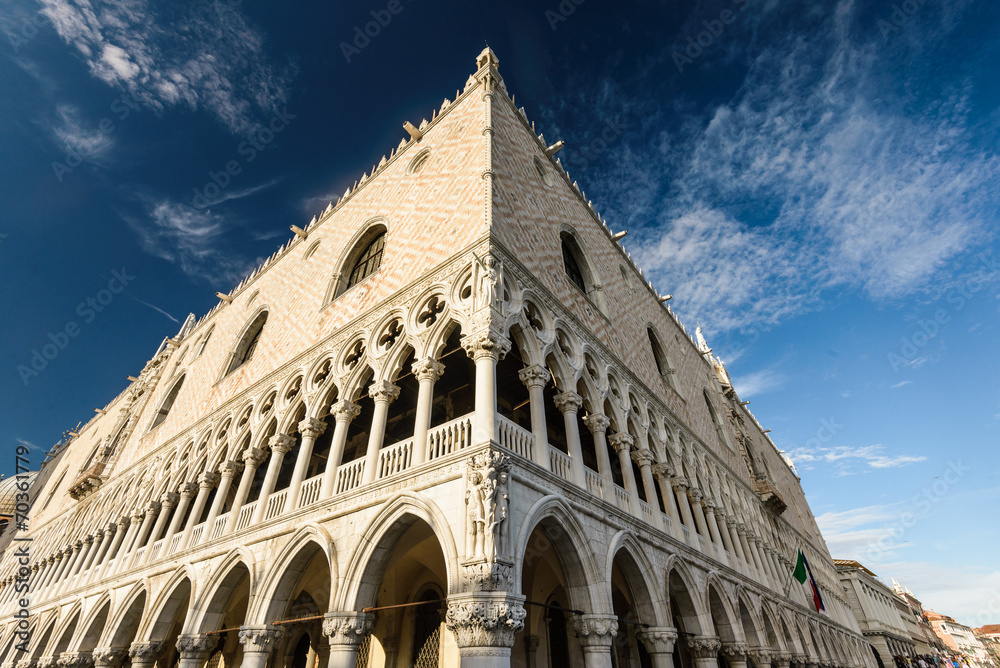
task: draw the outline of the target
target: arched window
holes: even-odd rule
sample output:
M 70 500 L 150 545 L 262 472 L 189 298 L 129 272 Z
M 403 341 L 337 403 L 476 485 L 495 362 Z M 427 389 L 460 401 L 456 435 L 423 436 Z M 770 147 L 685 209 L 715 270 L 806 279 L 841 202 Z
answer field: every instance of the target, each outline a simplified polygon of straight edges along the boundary
M 659 337 L 651 327 L 647 327 L 647 333 L 651 349 L 658 372 L 665 382 L 672 388 L 677 389 L 674 384 L 673 375 L 675 371 L 670 364 L 664 347 L 660 341 Z
M 575 242 L 569 234 L 564 233 L 561 239 L 562 253 L 565 271 L 570 281 L 586 294 L 588 290 L 587 282 L 582 269 L 579 250 Z
M 726 438 L 724 430 L 714 406 L 713 405 L 707 389 L 703 390 L 703 396 L 705 401 L 718 437 L 721 442 L 727 446 L 731 447 L 727 438 Z
M 197 352 L 196 357 L 199 357 L 204 351 L 214 330 L 214 325 L 207 332 L 202 339 Z
M 362 251 L 355 261 L 351 269 L 347 285 L 347 289 L 351 288 L 379 270 L 383 254 L 385 243 L 385 232 L 383 231 L 373 238 Z
M 239 344 L 234 351 L 229 365 L 226 374 L 227 375 L 231 373 L 251 359 L 258 344 L 269 313 L 265 310 L 256 317 L 250 326 L 245 332 Z
M 159 409 L 153 419 L 150 430 L 154 429 L 164 421 L 169 413 L 177 397 L 186 376 L 182 376 L 171 388 L 168 392 Z

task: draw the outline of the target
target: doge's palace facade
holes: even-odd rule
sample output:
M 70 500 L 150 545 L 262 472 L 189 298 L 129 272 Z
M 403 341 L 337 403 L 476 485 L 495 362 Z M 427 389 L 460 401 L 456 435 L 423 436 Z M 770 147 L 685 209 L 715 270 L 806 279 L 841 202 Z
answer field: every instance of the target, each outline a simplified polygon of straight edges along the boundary
M 265 668 L 456 666 L 723 668 L 847 668 L 873 665 L 795 474 L 736 395 L 723 368 L 701 336 L 690 337 L 568 175 L 505 89 L 494 53 L 486 49 L 464 87 L 394 150 L 198 321 L 192 316 L 118 395 L 49 462 L 30 511 L 30 591 L 18 594 L 16 548 L 7 546 L 0 564 L 0 664 L 5 668 Z M 809 559 L 829 612 L 819 616 L 790 575 L 800 548 Z M 14 616 L 26 595 L 30 618 L 21 624 Z

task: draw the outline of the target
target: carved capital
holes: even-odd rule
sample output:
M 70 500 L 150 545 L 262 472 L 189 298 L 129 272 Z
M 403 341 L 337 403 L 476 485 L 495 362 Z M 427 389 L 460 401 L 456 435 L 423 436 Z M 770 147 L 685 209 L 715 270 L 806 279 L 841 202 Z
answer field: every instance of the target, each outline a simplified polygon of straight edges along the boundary
M 270 626 L 241 626 L 238 635 L 239 640 L 243 647 L 244 653 L 268 653 L 277 646 L 277 641 L 282 637 L 283 633 L 281 630 Z
M 640 449 L 634 450 L 631 453 L 632 460 L 640 467 L 649 466 L 653 463 L 654 457 L 651 451 L 647 448 Z
M 93 535 L 89 535 L 84 538 L 82 542 L 86 545 L 89 546 L 93 544 L 95 540 L 95 538 Z
M 92 651 L 95 668 L 118 668 L 122 663 L 127 653 L 126 648 L 99 648 Z
M 459 648 L 509 648 L 513 646 L 515 634 L 523 628 L 526 611 L 521 603 L 522 597 L 512 597 L 506 594 L 472 594 L 448 598 L 446 625 L 455 635 Z
M 668 483 L 673 474 L 673 470 L 671 466 L 663 461 L 658 463 L 654 463 L 651 468 L 653 474 L 655 478 L 666 479 Z
M 623 451 L 628 452 L 630 451 L 634 443 L 634 439 L 629 433 L 617 432 L 608 436 L 608 440 L 611 446 L 619 453 Z
M 411 366 L 411 371 L 418 382 L 429 381 L 436 381 L 440 378 L 444 371 L 445 365 L 433 358 L 428 357 L 415 362 Z
M 200 489 L 204 489 L 209 490 L 215 487 L 219 480 L 220 476 L 214 472 L 203 472 L 197 476 L 197 481 Z
M 324 635 L 328 637 L 329 645 L 359 645 L 371 631 L 374 625 L 374 614 L 361 612 L 335 612 L 325 614 L 322 627 Z
M 501 360 L 511 348 L 511 340 L 495 332 L 489 331 L 483 331 L 464 336 L 460 339 L 460 343 L 470 358 L 477 360 L 489 357 L 495 362 Z
M 145 510 L 147 514 L 154 514 L 159 512 L 161 505 L 158 501 L 151 501 L 146 505 Z
M 136 510 L 131 514 L 130 518 L 130 523 L 138 524 L 141 523 L 145 515 L 145 512 L 141 510 Z
M 777 652 L 773 652 L 771 659 L 772 668 L 789 668 L 791 663 L 792 655 L 790 652 L 781 651 Z
M 730 663 L 735 662 L 745 662 L 749 652 L 749 647 L 746 643 L 734 642 L 722 643 L 721 652 L 727 659 Z
M 692 500 L 696 503 L 700 502 L 704 497 L 703 493 L 700 489 L 696 487 L 692 487 L 689 492 Z
M 749 649 L 749 655 L 756 666 L 765 666 L 771 664 L 775 654 L 770 648 L 764 647 L 754 647 Z
M 161 505 L 168 508 L 172 508 L 176 506 L 179 500 L 179 494 L 175 492 L 170 492 L 168 491 L 161 495 L 160 500 Z
M 220 638 L 216 635 L 200 634 L 192 634 L 188 635 L 180 635 L 176 642 L 176 648 L 180 654 L 182 659 L 198 659 L 202 660 L 207 659 L 208 655 L 218 646 Z
M 267 457 L 267 451 L 261 448 L 247 448 L 242 454 L 242 458 L 246 466 L 256 469 L 264 462 Z
M 322 420 L 314 418 L 308 418 L 298 422 L 298 429 L 303 438 L 316 438 L 323 434 L 327 427 L 326 423 Z
M 218 471 L 221 477 L 227 477 L 231 480 L 236 475 L 240 473 L 244 467 L 243 463 L 238 461 L 229 460 L 220 464 Z
M 678 476 L 671 479 L 671 484 L 674 490 L 679 494 L 685 494 L 689 487 L 689 482 L 687 478 L 682 476 Z
M 15 668 L 36 668 L 38 662 L 34 659 L 22 659 L 15 664 Z
M 673 627 L 655 627 L 641 628 L 635 634 L 650 655 L 661 654 L 671 654 L 678 636 L 677 629 Z
M 341 400 L 331 405 L 330 409 L 330 413 L 338 423 L 343 422 L 351 422 L 361 411 L 361 406 L 355 403 L 347 400 Z
M 462 565 L 463 580 L 465 585 L 464 590 L 480 592 L 489 591 L 508 591 L 514 587 L 514 571 L 513 564 L 503 561 L 478 561 Z
M 87 668 L 93 665 L 93 659 L 91 653 L 87 652 L 64 652 L 59 655 L 56 663 L 59 668 Z
M 610 419 L 605 415 L 598 413 L 593 413 L 584 417 L 583 420 L 585 424 L 592 434 L 605 433 L 610 425 Z
M 543 387 L 551 380 L 551 375 L 545 367 L 538 365 L 530 365 L 519 370 L 518 375 L 523 384 L 530 389 L 533 387 Z
M 558 410 L 563 413 L 577 413 L 583 404 L 583 398 L 577 393 L 571 390 L 555 395 L 554 399 L 554 403 Z
M 198 487 L 195 483 L 190 482 L 186 482 L 181 484 L 178 488 L 178 492 L 181 498 L 185 498 L 189 500 L 196 494 Z
M 36 668 L 56 668 L 57 664 L 58 658 L 54 656 L 44 656 L 37 659 L 36 664 Z
M 268 439 L 268 444 L 272 453 L 284 455 L 291 450 L 295 443 L 295 439 L 291 436 L 286 434 L 275 434 Z
M 610 648 L 618 631 L 617 615 L 599 615 L 587 614 L 574 617 L 574 631 L 584 649 L 585 653 L 599 652 Z
M 721 647 L 722 646 L 717 636 L 696 636 L 689 639 L 687 643 L 690 651 L 694 658 L 701 659 L 715 658 L 718 654 Z
M 376 382 L 369 386 L 368 392 L 370 397 L 377 403 L 379 402 L 390 403 L 396 400 L 400 393 L 400 387 L 388 381 L 383 381 Z
M 163 649 L 163 642 L 146 642 L 142 643 L 132 643 L 128 652 L 130 657 L 133 661 L 133 665 L 137 662 L 147 663 L 151 664 L 159 657 Z

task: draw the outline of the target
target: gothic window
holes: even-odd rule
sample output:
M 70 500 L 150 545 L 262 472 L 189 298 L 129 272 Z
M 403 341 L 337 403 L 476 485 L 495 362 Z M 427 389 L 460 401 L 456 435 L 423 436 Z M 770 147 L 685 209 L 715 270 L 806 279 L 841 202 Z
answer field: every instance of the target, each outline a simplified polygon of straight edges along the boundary
M 719 439 L 721 443 L 729 446 L 728 438 L 726 438 L 724 430 L 717 413 L 713 405 L 707 389 L 703 390 L 703 396 Z
M 603 299 L 602 288 L 595 271 L 576 233 L 569 228 L 565 228 L 560 234 L 561 251 L 565 273 L 570 282 L 580 289 L 599 310 L 606 313 L 606 307 Z
M 204 351 L 214 330 L 214 326 L 209 329 L 202 339 L 198 349 L 196 357 L 199 357 Z
M 369 242 L 358 257 L 351 270 L 347 286 L 348 289 L 359 283 L 379 270 L 384 251 L 385 241 L 385 233 L 382 232 Z
M 254 320 L 244 334 L 240 342 L 232 354 L 231 361 L 227 370 L 226 375 L 231 373 L 251 359 L 259 342 L 263 330 L 267 320 L 268 315 L 268 311 L 262 311 Z
M 169 413 L 177 397 L 186 376 L 182 376 L 170 389 L 153 419 L 150 430 L 154 429 L 164 421 Z
M 670 364 L 664 347 L 662 344 L 658 335 L 651 327 L 647 327 L 647 333 L 651 350 L 656 366 L 658 372 L 665 382 L 672 388 L 676 389 L 673 380 L 673 376 L 674 370 Z
M 562 252 L 565 270 L 568 277 L 582 292 L 587 293 L 587 285 L 576 253 L 571 239 L 565 234 L 562 239 Z

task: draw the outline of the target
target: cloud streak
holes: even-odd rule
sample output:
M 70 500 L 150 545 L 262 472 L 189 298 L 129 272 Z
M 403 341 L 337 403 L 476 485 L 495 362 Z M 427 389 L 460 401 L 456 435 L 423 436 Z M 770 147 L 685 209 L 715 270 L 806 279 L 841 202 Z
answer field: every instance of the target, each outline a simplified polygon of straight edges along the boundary
M 787 454 L 794 461 L 796 468 L 810 470 L 821 466 L 830 467 L 838 475 L 850 475 L 868 471 L 895 468 L 926 461 L 927 456 L 902 454 L 893 455 L 885 453 L 884 445 L 877 444 L 865 446 L 822 446 L 802 447 L 789 450 Z M 857 465 L 861 465 L 860 470 Z

